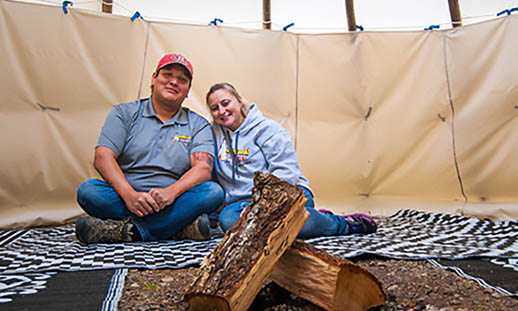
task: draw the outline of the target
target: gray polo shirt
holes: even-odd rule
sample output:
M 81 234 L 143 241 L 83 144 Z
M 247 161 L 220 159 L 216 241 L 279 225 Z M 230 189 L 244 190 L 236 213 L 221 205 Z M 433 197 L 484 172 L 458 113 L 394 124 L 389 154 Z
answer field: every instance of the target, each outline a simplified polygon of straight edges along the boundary
M 138 191 L 145 191 L 157 187 L 161 188 L 166 187 L 177 181 L 181 176 L 191 168 L 189 156 L 195 152 L 205 152 L 214 156 L 213 138 L 209 123 L 202 117 L 186 108 L 181 108 L 172 119 L 164 123 L 157 116 L 151 103 L 151 98 L 116 105 L 112 108 L 106 119 L 96 146 L 105 146 L 113 150 L 117 156 L 117 161 L 130 184 Z

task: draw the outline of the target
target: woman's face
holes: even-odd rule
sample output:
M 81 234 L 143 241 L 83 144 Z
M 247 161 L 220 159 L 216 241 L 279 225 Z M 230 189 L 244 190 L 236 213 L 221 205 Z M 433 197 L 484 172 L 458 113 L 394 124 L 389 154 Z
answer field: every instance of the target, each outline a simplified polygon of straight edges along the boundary
M 244 120 L 241 110 L 244 104 L 231 94 L 227 89 L 221 88 L 209 95 L 208 102 L 209 109 L 215 123 L 219 124 L 228 128 L 232 130 L 236 130 L 240 126 Z

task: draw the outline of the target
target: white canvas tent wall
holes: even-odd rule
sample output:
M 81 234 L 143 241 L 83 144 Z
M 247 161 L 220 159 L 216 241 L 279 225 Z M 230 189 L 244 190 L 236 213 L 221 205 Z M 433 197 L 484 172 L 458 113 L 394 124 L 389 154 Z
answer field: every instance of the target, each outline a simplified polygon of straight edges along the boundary
M 329 208 L 338 212 L 359 211 L 379 215 L 387 215 L 404 208 L 466 214 L 499 219 L 518 218 L 518 65 L 514 60 L 518 44 L 518 15 L 505 16 L 489 21 L 449 30 L 400 32 L 367 32 L 335 34 L 296 34 L 284 32 L 154 22 L 73 9 L 66 16 L 60 7 L 2 1 L 0 7 L 1 117 L 2 165 L 0 169 L 0 227 L 9 227 L 62 222 L 81 213 L 75 202 L 75 190 L 82 180 L 97 176 L 92 166 L 93 149 L 106 114 L 114 104 L 148 96 L 151 74 L 161 54 L 173 51 L 186 55 L 195 65 L 194 82 L 186 105 L 208 117 L 204 102 L 205 93 L 211 84 L 222 81 L 232 82 L 248 100 L 258 103 L 266 115 L 281 122 L 293 134 L 302 168 L 311 183 L 319 208 Z

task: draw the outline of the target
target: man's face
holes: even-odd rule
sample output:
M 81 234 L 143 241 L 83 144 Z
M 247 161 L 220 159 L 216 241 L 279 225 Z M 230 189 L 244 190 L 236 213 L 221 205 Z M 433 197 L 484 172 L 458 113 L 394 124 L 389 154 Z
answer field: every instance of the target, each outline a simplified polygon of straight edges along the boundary
M 156 77 L 153 77 L 151 84 L 153 88 L 153 99 L 157 101 L 157 104 L 168 103 L 181 104 L 187 96 L 190 88 L 190 80 L 185 68 L 181 65 L 177 64 L 172 64 L 161 69 Z

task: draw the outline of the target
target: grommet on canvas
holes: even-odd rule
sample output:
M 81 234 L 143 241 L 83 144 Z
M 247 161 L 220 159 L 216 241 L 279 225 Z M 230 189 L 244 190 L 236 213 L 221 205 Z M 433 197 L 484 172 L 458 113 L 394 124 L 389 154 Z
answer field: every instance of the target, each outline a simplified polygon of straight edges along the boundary
M 60 108 L 56 107 L 46 106 L 40 105 L 42 104 L 35 102 L 37 103 L 35 103 L 42 112 L 45 112 L 47 110 L 55 111 L 59 112 L 60 110 Z
M 69 1 L 63 1 L 62 4 L 62 8 L 64 12 L 64 14 L 68 14 L 68 11 L 67 6 L 73 6 L 73 2 Z
M 369 117 L 372 111 L 372 106 L 370 106 L 367 112 L 367 113 L 364 118 L 365 118 L 366 121 Z

